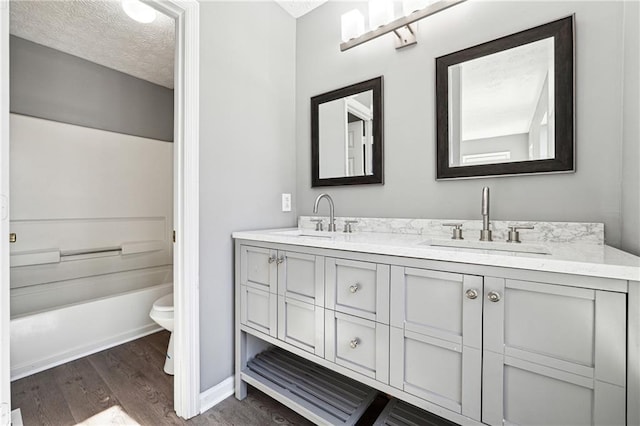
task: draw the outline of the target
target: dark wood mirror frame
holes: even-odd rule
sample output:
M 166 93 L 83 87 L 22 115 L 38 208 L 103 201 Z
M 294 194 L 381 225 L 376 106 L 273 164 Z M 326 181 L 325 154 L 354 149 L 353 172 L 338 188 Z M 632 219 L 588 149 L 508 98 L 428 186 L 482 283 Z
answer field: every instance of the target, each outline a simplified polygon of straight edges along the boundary
M 566 172 L 575 171 L 574 158 L 574 16 L 565 18 L 443 56 L 436 59 L 437 148 L 437 179 L 447 179 L 541 173 Z M 555 158 L 504 163 L 452 167 L 449 165 L 448 90 L 449 85 L 448 70 L 450 66 L 550 37 L 554 38 L 554 68 L 555 94 L 554 98 L 555 120 Z
M 375 78 L 315 96 L 311 98 L 311 155 L 312 187 L 346 185 L 373 184 L 383 184 L 384 167 L 383 156 L 383 76 Z M 374 140 L 372 147 L 372 175 L 326 178 L 320 178 L 319 133 L 319 106 L 324 103 L 360 93 L 373 90 L 373 110 L 372 133 Z

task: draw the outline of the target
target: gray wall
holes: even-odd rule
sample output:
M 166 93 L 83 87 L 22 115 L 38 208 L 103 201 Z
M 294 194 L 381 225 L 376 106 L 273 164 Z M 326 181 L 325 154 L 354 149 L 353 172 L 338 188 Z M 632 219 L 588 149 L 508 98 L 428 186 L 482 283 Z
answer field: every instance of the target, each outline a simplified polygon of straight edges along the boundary
M 395 51 L 393 35 L 387 35 L 345 52 L 340 52 L 340 15 L 354 8 L 360 8 L 366 16 L 366 3 L 329 2 L 297 20 L 296 71 L 297 204 L 299 214 L 312 214 L 313 199 L 322 191 L 328 191 L 336 202 L 336 214 L 381 217 L 414 217 L 476 219 L 480 217 L 481 188 L 486 185 L 492 189 L 492 218 L 506 220 L 592 221 L 605 223 L 608 243 L 619 247 L 621 242 L 622 75 L 623 59 L 623 2 L 477 2 L 469 1 L 419 22 L 417 46 Z M 577 172 L 573 174 L 544 175 L 435 182 L 435 57 L 567 16 L 576 14 L 576 102 Z M 384 74 L 385 124 L 385 185 L 352 186 L 311 189 L 309 97 Z M 637 133 L 629 126 L 628 150 L 637 150 Z M 629 215 L 638 215 L 636 190 L 636 205 L 628 208 Z M 630 192 L 638 186 L 628 185 Z M 629 73 L 637 82 L 637 74 Z
M 622 218 L 622 249 L 640 256 L 640 86 L 639 82 L 640 68 L 639 64 L 640 38 L 640 2 L 625 2 L 625 10 L 624 33 L 624 86 L 623 143 Z
M 200 99 L 200 241 L 201 389 L 205 390 L 233 374 L 233 256 L 231 235 L 232 231 L 296 225 L 296 212 L 282 213 L 280 209 L 281 192 L 295 193 L 295 20 L 274 2 L 201 2 Z
M 11 35 L 10 42 L 10 110 L 14 113 L 92 128 L 173 142 L 173 90 L 146 81 L 74 56 Z

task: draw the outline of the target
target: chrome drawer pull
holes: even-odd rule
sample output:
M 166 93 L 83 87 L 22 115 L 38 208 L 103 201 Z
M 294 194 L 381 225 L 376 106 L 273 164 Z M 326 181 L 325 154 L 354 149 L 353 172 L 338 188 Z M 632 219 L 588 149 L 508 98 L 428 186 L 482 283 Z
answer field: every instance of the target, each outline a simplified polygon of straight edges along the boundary
M 360 288 L 359 284 L 355 284 L 349 287 L 349 291 L 352 293 L 356 293 Z
M 269 265 L 270 264 L 274 262 L 275 260 L 276 262 L 276 256 L 270 256 L 268 260 Z
M 276 261 L 277 264 L 280 264 L 284 262 L 285 260 L 284 256 L 280 256 Z
M 498 292 L 492 291 L 487 294 L 488 300 L 490 300 L 492 302 L 497 302 L 501 299 L 501 295 Z
M 359 338 L 355 338 L 350 341 L 350 347 L 353 349 L 358 348 L 356 347 L 360 344 L 360 340 Z
M 467 298 L 472 300 L 477 298 L 478 297 L 478 293 L 477 290 L 473 289 L 468 289 L 465 293 L 465 294 Z

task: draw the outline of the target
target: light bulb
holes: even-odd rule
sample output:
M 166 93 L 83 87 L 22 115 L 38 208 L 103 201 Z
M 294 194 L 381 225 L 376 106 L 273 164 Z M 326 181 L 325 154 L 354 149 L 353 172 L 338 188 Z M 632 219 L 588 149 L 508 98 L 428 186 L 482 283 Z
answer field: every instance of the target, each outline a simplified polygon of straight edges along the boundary
M 369 24 L 370 30 L 373 30 L 388 23 L 393 20 L 394 16 L 394 8 L 393 4 L 391 0 L 369 0 Z
M 127 14 L 131 18 L 141 23 L 149 23 L 153 22 L 156 18 L 156 10 L 138 0 L 122 0 L 122 5 L 123 9 Z
M 435 2 L 434 0 L 403 0 L 402 5 L 403 3 L 403 12 L 405 16 L 409 16 L 410 14 L 414 12 L 422 9 Z
M 356 9 L 342 15 L 341 18 L 341 27 L 342 41 L 345 42 L 358 37 L 364 33 L 364 17 L 360 11 Z

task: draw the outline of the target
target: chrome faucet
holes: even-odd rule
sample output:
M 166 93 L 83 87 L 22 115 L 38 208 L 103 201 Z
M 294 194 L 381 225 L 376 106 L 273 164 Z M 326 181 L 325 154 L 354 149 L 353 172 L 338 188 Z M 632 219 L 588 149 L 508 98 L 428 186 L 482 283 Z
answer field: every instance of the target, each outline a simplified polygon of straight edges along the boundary
M 328 227 L 328 231 L 335 232 L 336 230 L 334 211 L 334 203 L 330 195 L 325 193 L 321 193 L 316 199 L 314 205 L 313 213 L 316 214 L 318 213 L 318 207 L 319 203 L 322 198 L 326 198 L 329 204 L 329 213 L 330 215 Z
M 492 232 L 489 227 L 490 223 L 489 214 L 489 187 L 484 187 L 482 191 L 482 202 L 481 211 L 483 223 L 483 227 L 480 233 L 480 241 L 492 241 Z

